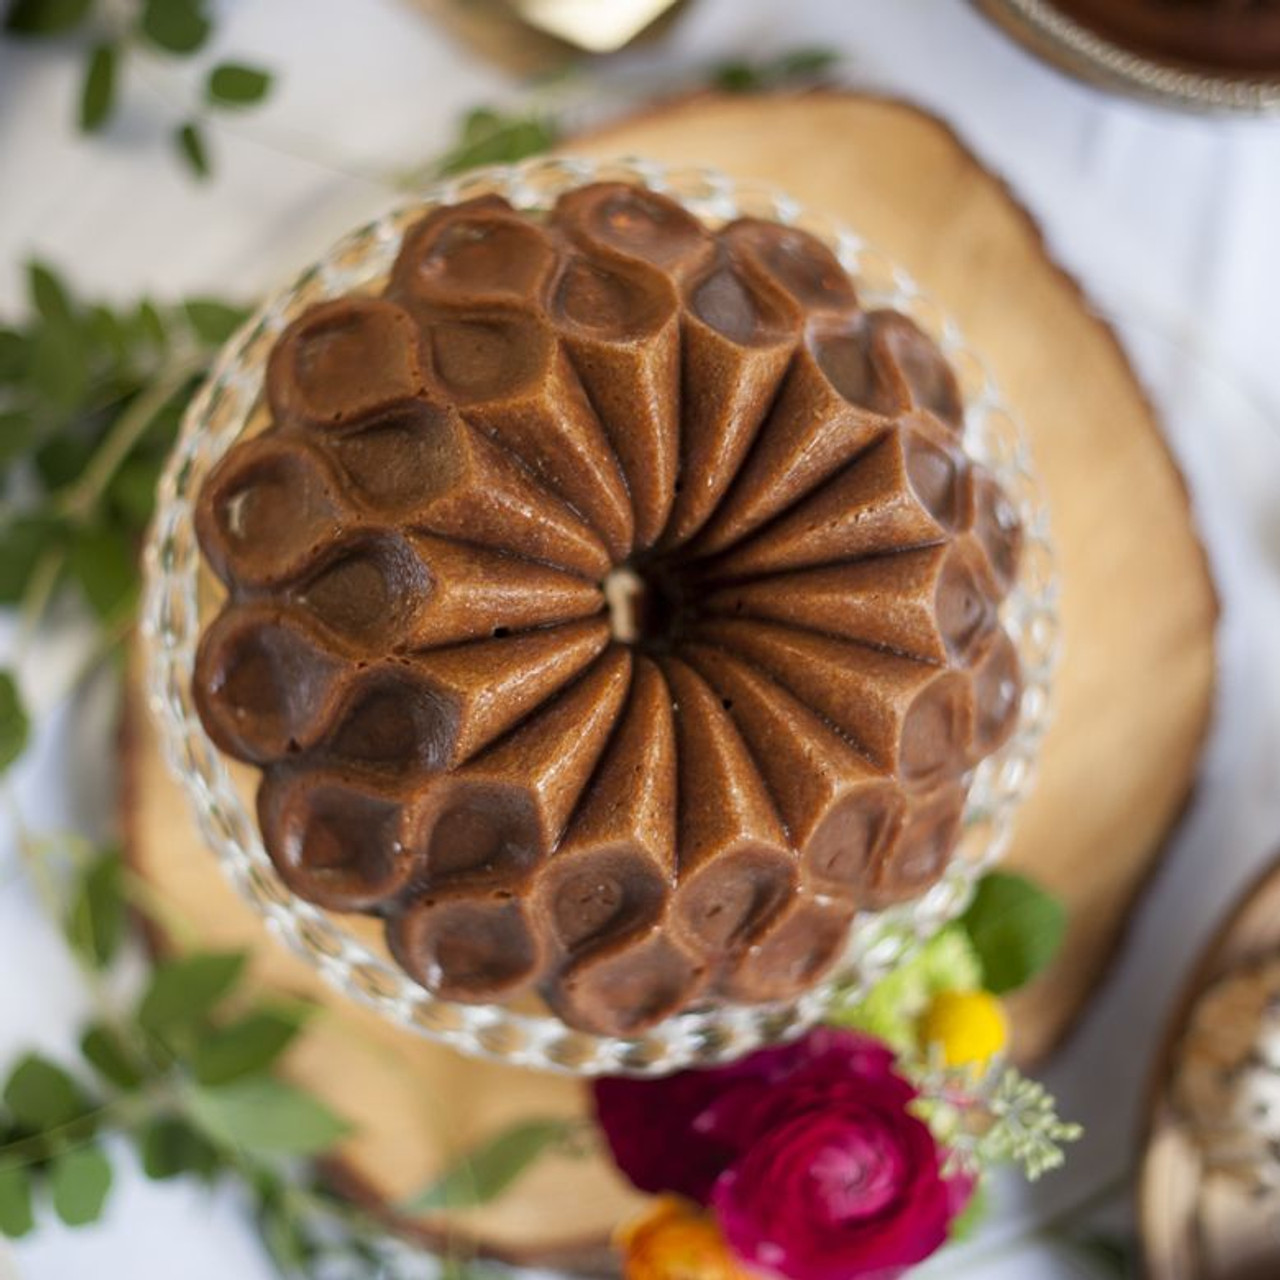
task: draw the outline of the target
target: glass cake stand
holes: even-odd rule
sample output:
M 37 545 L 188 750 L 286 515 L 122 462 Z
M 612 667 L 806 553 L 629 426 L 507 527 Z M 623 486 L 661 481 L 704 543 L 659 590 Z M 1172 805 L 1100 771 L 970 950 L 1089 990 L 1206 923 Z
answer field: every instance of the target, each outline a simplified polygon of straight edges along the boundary
M 853 233 L 769 188 L 745 185 L 708 170 L 676 170 L 640 160 L 607 163 L 554 157 L 485 170 L 432 187 L 413 203 L 357 229 L 268 301 L 230 341 L 189 409 L 160 485 L 158 508 L 144 553 L 145 589 L 141 628 L 147 659 L 148 697 L 166 758 L 190 800 L 201 831 L 231 881 L 277 935 L 337 988 L 411 1031 L 465 1052 L 530 1067 L 579 1074 L 658 1074 L 733 1059 L 757 1047 L 792 1037 L 820 1019 L 835 997 L 864 990 L 966 907 L 977 879 L 1005 850 L 1014 813 L 1031 786 L 1038 749 L 1048 723 L 1050 685 L 1057 648 L 1056 584 L 1047 515 L 1024 435 L 980 362 L 953 324 L 904 273 Z M 205 477 L 259 411 L 267 357 L 281 331 L 312 304 L 346 292 L 380 287 L 397 256 L 404 231 L 432 208 L 495 191 L 521 209 L 548 209 L 565 190 L 600 179 L 641 183 L 672 197 L 711 226 L 747 214 L 801 226 L 829 244 L 856 282 L 866 307 L 893 307 L 911 316 L 939 342 L 958 374 L 966 405 L 966 449 L 992 470 L 1017 508 L 1026 533 L 1021 575 L 1000 613 L 1022 659 L 1024 691 L 1018 728 L 1004 747 L 981 763 L 973 774 L 958 851 L 941 880 L 915 901 L 855 917 L 843 955 L 828 977 L 796 999 L 764 1005 L 716 1003 L 681 1013 L 632 1038 L 608 1037 L 573 1030 L 541 1006 L 472 1005 L 438 999 L 403 973 L 374 938 L 364 918 L 335 915 L 298 898 L 282 883 L 267 853 L 242 784 L 202 727 L 190 690 L 196 647 L 210 609 L 192 511 Z

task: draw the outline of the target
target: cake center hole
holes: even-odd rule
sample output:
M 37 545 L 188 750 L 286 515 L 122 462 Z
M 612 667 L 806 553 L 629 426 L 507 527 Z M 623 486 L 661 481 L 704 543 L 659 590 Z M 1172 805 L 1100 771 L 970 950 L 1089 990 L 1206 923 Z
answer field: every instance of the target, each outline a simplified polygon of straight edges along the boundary
M 661 573 L 651 570 L 642 572 L 631 566 L 621 566 L 612 570 L 604 580 L 603 586 L 613 637 L 619 642 L 643 648 L 668 648 L 679 610 L 678 596 L 674 587 Z

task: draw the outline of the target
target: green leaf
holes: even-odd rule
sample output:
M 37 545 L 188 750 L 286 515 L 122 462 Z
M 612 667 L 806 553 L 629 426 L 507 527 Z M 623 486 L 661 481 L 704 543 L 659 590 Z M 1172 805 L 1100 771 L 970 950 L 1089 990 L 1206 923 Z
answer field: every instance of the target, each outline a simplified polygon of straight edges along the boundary
M 164 319 L 157 307 L 149 299 L 144 298 L 137 304 L 132 319 L 132 325 L 136 340 L 162 349 L 168 344 L 168 329 Z
M 975 897 L 960 921 L 970 938 L 982 964 L 985 988 L 999 996 L 1020 988 L 1048 966 L 1059 949 L 1066 929 L 1067 915 L 1062 904 L 1027 879 L 1009 873 L 999 872 L 986 875 L 977 887 Z
M 135 551 L 127 535 L 121 529 L 100 524 L 77 531 L 68 550 L 67 568 L 70 575 L 80 586 L 90 606 L 102 620 L 118 618 L 138 586 L 138 566 Z
M 13 1239 L 21 1238 L 30 1232 L 34 1225 L 30 1176 L 26 1168 L 10 1164 L 0 1164 L 0 1235 Z
M 347 1124 L 311 1095 L 275 1077 L 251 1077 L 216 1087 L 194 1089 L 190 1102 L 191 1113 L 207 1134 L 218 1140 L 257 1154 L 314 1155 L 326 1151 L 348 1132 Z
M 66 32 L 80 24 L 88 14 L 93 0 L 13 0 L 5 19 L 4 29 L 11 34 L 45 36 Z
M 200 378 L 195 378 L 183 388 L 154 415 L 140 442 L 140 447 L 159 449 L 162 461 L 177 437 L 185 411 L 200 382 Z
M 34 260 L 28 263 L 28 286 L 32 304 L 41 317 L 50 324 L 74 326 L 76 322 L 76 315 L 69 291 L 53 268 L 41 262 Z
M 61 545 L 64 534 L 64 525 L 53 517 L 38 514 L 17 519 L 0 529 L 0 604 L 15 604 L 20 600 L 36 565 L 44 553 L 54 551 Z
M 56 408 L 67 411 L 76 407 L 83 398 L 88 385 L 89 372 L 86 345 L 83 334 L 75 323 L 50 320 L 38 328 L 34 336 L 28 375 L 30 386 Z
M 764 86 L 764 78 L 757 67 L 745 61 L 739 60 L 725 61 L 713 69 L 711 79 L 713 86 L 730 93 L 746 93 L 756 91 Z
M 94 1145 L 68 1150 L 54 1158 L 49 1175 L 53 1206 L 59 1218 L 69 1227 L 82 1226 L 99 1220 L 112 1180 L 112 1168 L 102 1150 Z
M 302 1017 L 284 1010 L 262 1009 L 211 1031 L 196 1043 L 192 1056 L 192 1068 L 197 1080 L 204 1086 L 214 1086 L 267 1070 L 293 1041 L 301 1028 Z
M 132 356 L 128 331 L 120 316 L 107 307 L 97 304 L 89 306 L 83 322 L 85 330 L 93 343 L 104 349 L 108 358 L 118 365 L 129 365 Z
M 823 75 L 840 63 L 841 55 L 838 49 L 822 46 L 812 46 L 794 49 L 779 56 L 773 64 L 779 78 L 785 80 L 814 79 Z
M 147 0 L 141 19 L 142 30 L 149 40 L 169 52 L 181 55 L 193 54 L 204 44 L 211 31 L 211 25 L 202 12 L 203 6 L 195 0 Z
M 10 328 L 0 328 L 0 383 L 18 382 L 26 378 L 30 363 L 31 343 L 26 334 Z
M 491 107 L 477 106 L 466 113 L 461 124 L 461 137 L 463 141 L 469 143 L 482 140 L 503 127 L 507 119 L 503 114 Z
M 770 59 L 755 62 L 739 59 L 724 62 L 712 68 L 711 79 L 713 85 L 728 93 L 745 93 L 762 91 L 790 83 L 816 80 L 840 61 L 839 51 L 831 48 L 815 46 L 798 48 Z
M 221 105 L 242 106 L 258 103 L 267 95 L 273 79 L 269 72 L 247 65 L 231 63 L 222 63 L 213 68 L 207 81 L 207 95 L 210 102 Z
M 101 128 L 109 118 L 114 108 L 118 51 L 114 44 L 104 43 L 94 48 L 87 65 L 81 94 L 79 124 L 82 131 L 91 132 Z
M 38 437 L 38 430 L 35 418 L 30 412 L 19 410 L 0 411 L 0 472 L 16 459 L 28 453 Z
M 269 1255 L 281 1275 L 289 1276 L 310 1274 L 308 1264 L 314 1260 L 316 1248 L 303 1223 L 279 1197 L 263 1198 L 256 1215 L 258 1228 Z M 379 1268 L 367 1274 L 377 1275 Z
M 221 1163 L 217 1150 L 206 1137 L 181 1118 L 173 1116 L 162 1116 L 149 1121 L 139 1138 L 144 1173 L 153 1180 L 163 1180 L 187 1174 L 207 1177 L 215 1173 Z
M 140 1087 L 144 1077 L 131 1052 L 118 1032 L 107 1024 L 92 1024 L 84 1033 L 80 1042 L 81 1053 L 87 1062 L 107 1081 L 122 1091 L 130 1092 Z
M 67 925 L 68 941 L 78 955 L 95 968 L 104 968 L 114 960 L 125 935 L 127 920 L 127 907 L 122 889 L 120 856 L 117 850 L 108 850 L 96 856 L 81 876 L 73 899 Z
M 441 1209 L 460 1209 L 487 1203 L 497 1198 L 547 1150 L 564 1142 L 572 1130 L 572 1122 L 556 1119 L 536 1119 L 519 1123 L 505 1130 L 458 1161 L 433 1184 L 409 1199 L 402 1207 L 405 1212 L 417 1213 Z
M 508 163 L 547 151 L 559 140 L 559 130 L 554 121 L 543 117 L 504 116 L 488 108 L 478 108 L 470 113 L 464 122 L 462 143 L 439 162 L 438 170 L 444 176 L 456 174 L 481 165 L 497 163 Z
M 15 1122 L 26 1129 L 41 1132 L 61 1127 L 85 1114 L 88 1109 L 87 1101 L 73 1078 L 58 1065 L 37 1054 L 28 1054 L 20 1060 L 9 1076 L 4 1092 L 5 1105 Z
M 140 532 L 150 519 L 154 510 L 159 479 L 165 460 L 163 456 L 149 457 L 132 457 L 123 464 L 108 486 L 107 494 L 112 507 L 131 529 Z
M 212 298 L 191 298 L 184 303 L 185 313 L 194 331 L 201 341 L 212 346 L 220 346 L 230 338 L 248 317 L 249 311 Z
M 16 681 L 10 672 L 0 669 L 0 776 L 25 752 L 29 736 L 30 724 Z
M 156 968 L 138 1009 L 138 1022 L 145 1030 L 162 1037 L 176 1029 L 190 1026 L 204 1018 L 234 987 L 242 975 L 247 958 L 244 952 L 208 952 L 198 953 L 164 962 Z
M 181 154 L 196 177 L 207 178 L 211 172 L 202 131 L 195 123 L 189 122 L 179 127 L 175 133 L 175 140 Z
M 61 433 L 40 446 L 35 455 L 36 469 L 48 489 L 57 490 L 69 485 L 76 480 L 87 465 L 95 449 L 95 437 L 91 434 L 80 431 Z M 63 532 L 68 534 L 72 527 L 71 522 L 66 522 Z
M 989 1197 L 985 1182 L 980 1181 L 975 1187 L 964 1209 L 951 1221 L 948 1231 L 948 1240 L 954 1244 L 970 1240 L 986 1218 L 989 1208 Z

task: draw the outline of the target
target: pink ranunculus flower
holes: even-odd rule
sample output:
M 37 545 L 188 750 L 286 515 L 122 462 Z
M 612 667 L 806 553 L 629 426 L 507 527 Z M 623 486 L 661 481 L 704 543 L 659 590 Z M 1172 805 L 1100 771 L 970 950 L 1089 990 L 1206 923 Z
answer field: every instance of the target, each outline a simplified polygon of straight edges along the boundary
M 709 1201 L 712 1185 L 737 1154 L 738 1144 L 731 1135 L 712 1135 L 698 1128 L 700 1117 L 716 1102 L 724 1104 L 732 1095 L 744 1106 L 766 1093 L 778 1081 L 786 1078 L 808 1054 L 803 1042 L 761 1051 L 726 1067 L 686 1071 L 653 1080 L 606 1076 L 594 1084 L 596 1116 L 618 1166 L 637 1189 L 653 1194 L 672 1192 L 704 1205 Z
M 730 1067 L 652 1082 L 602 1082 L 597 1097 L 603 1126 L 624 1173 L 644 1176 L 643 1189 L 667 1189 L 698 1197 L 714 1209 L 730 1246 L 750 1266 L 798 1280 L 891 1280 L 945 1244 L 951 1222 L 969 1200 L 973 1182 L 964 1175 L 944 1176 L 945 1152 L 909 1107 L 917 1091 L 894 1071 L 894 1054 L 878 1042 L 858 1034 L 822 1028 L 786 1049 L 765 1051 Z

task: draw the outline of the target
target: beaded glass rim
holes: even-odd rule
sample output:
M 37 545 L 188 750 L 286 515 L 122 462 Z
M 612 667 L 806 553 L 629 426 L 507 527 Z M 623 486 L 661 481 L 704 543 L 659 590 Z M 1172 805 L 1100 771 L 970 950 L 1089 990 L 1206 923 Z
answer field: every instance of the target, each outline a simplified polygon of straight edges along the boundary
M 851 231 L 770 188 L 740 184 L 715 171 L 674 169 L 643 160 L 607 162 L 559 157 L 478 171 L 431 187 L 416 200 L 352 232 L 266 304 L 230 339 L 191 405 L 160 483 L 158 505 L 144 552 L 145 585 L 141 628 L 148 664 L 148 698 L 167 762 L 187 793 L 202 833 L 231 881 L 278 935 L 335 987 L 412 1031 L 466 1053 L 531 1067 L 576 1074 L 656 1074 L 733 1059 L 759 1046 L 790 1038 L 819 1020 L 837 995 L 864 990 L 965 908 L 978 878 L 1005 850 L 1014 812 L 1030 788 L 1039 746 L 1048 725 L 1050 683 L 1058 647 L 1057 588 L 1047 515 L 1026 440 L 983 366 L 952 323 L 905 274 Z M 433 996 L 344 927 L 342 918 L 295 897 L 279 878 L 223 758 L 202 727 L 190 688 L 201 623 L 198 596 L 201 556 L 193 525 L 193 505 L 206 475 L 242 431 L 260 399 L 267 355 L 284 327 L 315 302 L 376 283 L 388 274 L 406 229 L 433 207 L 496 192 L 521 209 L 547 209 L 561 193 L 589 181 L 635 182 L 669 195 L 712 226 L 748 214 L 802 227 L 829 243 L 854 279 L 865 305 L 901 309 L 935 337 L 955 368 L 965 396 L 967 452 L 992 470 L 1017 509 L 1026 534 L 1020 579 L 1000 612 L 1021 658 L 1024 688 L 1019 724 L 1009 742 L 975 769 L 957 852 L 941 881 L 913 902 L 856 916 L 844 955 L 829 977 L 796 999 L 765 1005 L 718 1004 L 681 1013 L 634 1037 L 606 1037 L 573 1030 L 551 1014 L 451 1002 Z
M 1063 68 L 1079 76 L 1168 104 L 1198 111 L 1261 114 L 1280 112 L 1280 76 L 1215 74 L 1156 61 L 1124 47 L 1095 32 L 1063 12 L 1050 0 L 978 0 L 979 6 L 1017 36 L 1021 36 Z

